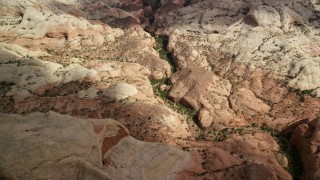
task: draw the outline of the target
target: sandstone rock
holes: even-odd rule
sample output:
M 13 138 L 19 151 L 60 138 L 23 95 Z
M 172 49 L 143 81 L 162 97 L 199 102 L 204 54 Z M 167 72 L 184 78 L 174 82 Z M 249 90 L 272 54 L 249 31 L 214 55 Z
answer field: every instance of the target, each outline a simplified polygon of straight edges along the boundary
M 232 152 L 227 151 L 220 148 L 214 147 L 210 148 L 209 147 L 207 154 L 205 158 L 209 163 L 205 164 L 206 169 L 213 171 L 217 171 L 229 168 L 235 166 L 241 165 L 242 163 L 242 159 L 239 157 L 233 155 Z
M 207 173 L 201 176 L 204 179 L 239 179 L 252 179 L 266 177 L 273 179 L 292 179 L 288 172 L 283 168 L 287 167 L 286 158 L 282 153 L 277 142 L 269 134 L 261 132 L 254 132 L 256 131 L 248 132 L 242 131 L 240 132 L 235 132 L 228 134 L 226 138 L 222 139 L 218 142 L 199 141 L 197 142 L 191 143 L 193 147 L 204 148 L 199 150 L 202 154 L 202 158 L 205 159 L 203 166 Z
M 124 83 L 131 84 L 138 90 L 138 93 L 125 101 L 142 101 L 152 103 L 159 104 L 160 100 L 154 96 L 153 90 L 148 77 L 150 75 L 150 71 L 146 68 L 136 63 L 132 63 L 111 61 L 107 63 L 92 61 L 85 65 L 88 69 L 78 65 L 72 65 L 59 69 L 51 75 L 47 72 L 43 74 L 43 79 L 48 79 L 52 76 L 57 76 L 58 80 L 56 84 L 45 84 L 41 87 L 44 93 L 39 94 L 27 89 L 31 84 L 27 84 L 27 86 L 18 86 L 20 83 L 8 82 L 2 81 L 3 85 L 0 90 L 2 100 L 0 106 L 1 112 L 12 113 L 27 113 L 37 111 L 46 112 L 50 110 L 64 114 L 71 114 L 80 117 L 93 117 L 98 118 L 107 117 L 102 114 L 111 109 L 115 109 L 118 107 L 110 105 L 110 107 L 106 106 L 106 102 L 102 102 L 101 93 L 111 85 L 116 84 L 120 82 Z M 24 67 L 25 63 L 18 67 L 17 66 L 21 61 L 15 61 L 11 63 L 13 68 L 14 69 Z M 87 76 L 85 72 L 98 72 L 94 76 Z M 26 69 L 31 70 L 30 66 L 25 66 Z M 24 80 L 20 80 L 24 83 L 29 83 Z M 66 80 L 74 79 L 68 83 Z M 37 60 L 38 63 L 43 61 Z M 14 102 L 10 99 L 13 98 Z M 15 73 L 9 74 L 14 75 Z M 66 83 L 63 82 L 64 79 Z
M 320 170 L 318 166 L 320 160 L 318 154 L 319 154 L 320 140 L 320 130 L 320 119 L 318 118 L 311 121 L 312 122 L 303 123 L 298 126 L 295 128 L 291 137 L 291 142 L 296 146 L 300 153 L 300 157 L 302 161 L 304 166 L 303 177 L 305 179 L 318 179 L 320 176 Z
M 310 59 L 305 59 L 295 64 L 294 69 L 291 70 L 290 75 L 294 76 L 294 78 L 290 81 L 289 82 L 289 86 L 302 91 L 306 90 L 310 90 L 318 88 L 320 85 L 320 81 L 319 77 L 320 73 L 320 67 L 317 67 L 317 63 L 314 61 Z
M 73 81 L 92 81 L 96 80 L 97 76 L 97 72 L 94 70 L 85 68 L 78 64 L 72 64 L 64 68 L 61 64 L 35 59 L 22 59 L 14 61 L 7 63 L 0 63 L 0 69 L 5 75 L 0 78 L 0 82 L 8 82 L 15 83 L 11 91 L 6 95 L 10 96 L 19 97 L 20 91 L 29 91 L 33 93 L 41 95 L 47 90 L 59 85 L 60 84 L 67 83 Z M 19 99 L 24 99 L 20 97 Z
M 236 89 L 234 93 L 229 97 L 230 105 L 231 103 L 231 108 L 235 111 L 240 113 L 250 118 L 250 117 L 260 113 L 261 114 L 269 113 L 270 107 L 261 100 L 256 97 L 253 92 L 249 90 L 244 88 L 239 88 L 241 89 Z
M 78 98 L 91 99 L 93 99 L 97 97 L 98 95 L 97 93 L 100 91 L 94 87 L 90 87 L 92 88 L 87 88 L 89 89 L 79 91 L 76 95 Z
M 294 93 L 289 94 L 286 98 L 284 98 L 282 102 L 278 104 L 275 104 L 270 112 L 270 116 L 276 117 L 266 122 L 268 126 L 281 131 L 296 123 L 297 123 L 301 120 L 308 119 L 314 119 L 318 117 L 320 110 L 320 102 L 319 98 L 313 98 L 307 95 L 305 96 L 298 96 Z
M 231 88 L 231 84 L 227 80 L 220 78 L 209 71 L 203 68 L 195 67 L 187 67 L 175 73 L 171 78 L 172 87 L 170 89 L 167 96 L 175 102 L 179 102 L 194 109 L 199 112 L 199 120 L 203 127 L 209 127 L 213 121 L 212 126 L 217 129 L 221 129 L 230 125 L 243 125 L 243 122 L 239 122 L 233 121 L 234 117 L 234 112 L 230 109 L 227 97 L 230 95 Z
M 210 115 L 210 112 L 209 111 L 205 109 L 201 109 L 199 112 L 198 117 L 199 115 L 199 122 L 201 127 L 206 128 L 210 127 L 213 121 L 213 119 Z
M 280 17 L 279 13 L 273 7 L 267 6 L 265 6 L 261 5 L 263 6 L 258 6 L 250 10 L 246 17 L 244 19 L 245 22 L 251 25 L 266 26 L 274 26 L 279 27 L 281 26 Z
M 267 168 L 261 164 L 255 163 L 251 163 L 253 164 L 245 164 L 238 166 L 234 166 L 236 167 L 229 169 L 230 173 L 223 175 L 223 173 L 220 173 L 217 177 L 217 178 L 230 179 L 246 179 L 250 180 L 259 179 L 280 179 L 284 178 L 282 177 L 279 178 L 276 173 L 271 171 Z M 283 177 L 285 178 L 292 179 L 288 177 L 287 177 Z
M 225 2 L 221 1 L 214 3 L 207 1 L 200 1 L 189 6 L 180 8 L 170 13 L 166 16 L 163 28 L 159 33 L 168 35 L 170 40 L 169 43 L 169 49 L 173 54 L 178 68 L 184 68 L 191 64 L 215 70 L 217 63 L 224 63 L 224 67 L 228 68 L 228 56 L 236 62 L 240 64 L 250 65 L 254 68 L 259 68 L 266 69 L 283 78 L 287 77 L 294 68 L 295 64 L 300 64 L 301 59 L 310 59 L 312 56 L 313 67 L 305 67 L 299 74 L 288 79 L 289 86 L 295 88 L 302 90 L 311 90 L 318 87 L 317 72 L 319 67 L 318 58 L 319 46 L 317 38 L 318 29 L 313 27 L 318 26 L 313 21 L 308 24 L 306 20 L 315 16 L 312 6 L 302 6 L 298 2 L 294 1 L 288 4 L 281 2 L 272 1 L 264 2 L 259 1 L 251 2 L 239 1 L 233 2 Z M 185 53 L 188 48 L 188 52 L 196 52 L 202 56 L 195 58 L 189 53 Z M 221 56 L 212 56 L 213 52 L 223 53 Z M 309 28 L 307 33 L 302 26 Z
M 1 64 L 0 68 L 3 73 L 7 75 L 1 77 L 1 81 L 16 83 L 15 84 L 16 89 L 24 89 L 36 93 L 41 94 L 45 92 L 45 90 L 57 85 L 62 81 L 63 75 L 59 76 L 55 74 L 61 69 L 63 69 L 63 66 L 59 64 L 35 59 L 28 60 L 20 60 L 16 61 L 6 64 Z M 20 66 L 17 65 L 20 64 Z
M 164 145 L 153 143 L 147 143 L 138 141 L 130 137 L 128 137 L 120 141 L 118 145 L 110 149 L 104 157 L 104 171 L 106 172 L 116 179 L 171 179 L 179 178 L 183 179 L 194 178 L 193 174 L 202 172 L 202 168 L 197 164 L 195 164 L 195 160 L 193 158 L 189 153 L 178 150 Z M 146 152 L 148 152 L 148 156 L 146 156 Z M 114 164 L 119 165 L 115 166 Z
M 44 1 L 39 1 L 37 4 L 41 7 L 37 8 L 32 6 L 32 3 L 28 3 L 24 1 L 20 1 L 16 3 L 3 3 L 6 8 L 8 6 L 17 10 L 19 15 L 23 15 L 21 22 L 10 30 L 4 30 L 3 32 L 7 42 L 21 45 L 30 49 L 45 49 L 52 55 L 61 58 L 73 56 L 74 57 L 81 57 L 86 60 L 90 58 L 117 60 L 121 61 L 134 62 L 150 68 L 152 78 L 156 79 L 160 79 L 171 75 L 171 68 L 168 62 L 160 58 L 158 53 L 154 50 L 155 43 L 154 38 L 144 31 L 143 27 L 139 25 L 122 29 L 118 28 L 113 28 L 98 20 L 107 16 L 122 18 L 120 19 L 131 17 L 135 19 L 139 22 L 139 18 L 143 16 L 142 10 L 142 2 L 122 2 L 110 3 L 109 1 L 79 2 L 70 1 L 66 2 Z M 129 10 L 131 6 L 141 7 L 137 12 Z M 18 6 L 24 6 L 25 10 L 22 11 Z M 129 7 L 128 11 L 120 9 Z M 89 21 L 86 19 L 94 19 L 94 21 Z M 103 44 L 107 44 L 107 46 L 100 46 Z M 93 48 L 95 51 L 94 55 L 92 52 Z M 79 18 L 79 16 L 88 18 Z M 79 52 L 71 52 L 77 50 Z
M 19 59 L 23 57 L 33 57 L 44 56 L 48 55 L 47 53 L 40 51 L 31 51 L 22 47 L 18 45 L 13 44 L 1 43 L 0 44 L 0 62 L 2 63 L 6 63 L 6 62 L 15 60 Z
M 88 177 L 102 179 L 107 178 L 111 178 L 107 172 L 103 172 L 103 163 L 102 158 L 111 147 L 116 145 L 120 139 L 128 135 L 127 130 L 121 125 L 115 121 L 110 119 L 90 120 L 81 119 L 57 114 L 57 113 L 50 112 L 45 114 L 40 113 L 36 113 L 24 116 L 18 115 L 7 115 L 1 114 L 1 128 L 0 132 L 1 136 L 0 140 L 1 148 L 0 156 L 1 162 L 1 174 L 8 178 L 24 178 L 28 179 L 39 178 L 47 178 L 62 179 L 60 178 L 75 179 L 78 177 Z
M 40 169 L 17 171 L 31 173 L 30 178 L 40 174 L 46 179 L 50 178 L 61 179 L 60 174 L 71 174 L 78 178 L 89 179 L 107 178 L 112 179 L 180 179 L 196 178 L 205 179 L 292 179 L 284 169 L 289 164 L 273 137 L 263 133 L 257 133 L 248 123 L 262 124 L 280 131 L 301 120 L 316 118 L 320 111 L 320 100 L 309 95 L 318 96 L 319 85 L 318 80 L 320 47 L 319 28 L 319 6 L 315 0 L 257 1 L 159 0 L 87 0 L 83 1 L 67 0 L 21 0 L 13 1 L 5 0 L 0 2 L 0 42 L 0 70 L 3 74 L 0 78 L 0 111 L 13 114 L 19 113 L 23 114 L 36 111 L 44 112 L 53 111 L 78 117 L 102 119 L 106 117 L 114 118 L 129 128 L 133 137 L 143 140 L 161 142 L 190 151 L 199 151 L 190 153 L 181 151 L 159 144 L 141 142 L 129 137 L 127 132 L 122 134 L 115 131 L 108 140 L 111 144 L 103 145 L 105 138 L 96 135 L 100 128 L 90 129 L 81 126 L 78 135 L 71 132 L 78 132 L 77 127 L 67 132 L 60 124 L 54 131 L 49 130 L 57 125 L 46 125 L 45 130 L 56 136 L 44 135 L 49 139 L 33 138 L 30 142 L 52 143 L 52 139 L 59 141 L 65 140 L 67 145 L 53 146 L 58 148 L 57 154 L 68 154 L 62 149 L 73 149 L 71 141 L 81 142 L 79 150 L 87 153 L 84 159 L 76 160 L 50 160 L 41 164 L 38 156 L 35 162 L 40 162 Z M 187 123 L 183 117 L 164 105 L 168 101 L 154 95 L 150 79 L 171 78 L 171 85 L 160 85 L 162 91 L 170 88 L 168 96 L 175 102 L 184 104 L 196 110 L 200 129 L 192 122 Z M 316 157 L 317 141 L 308 136 L 317 128 L 313 123 L 305 123 L 306 130 L 299 130 L 295 143 L 300 144 L 311 175 L 315 177 L 318 170 L 314 167 L 317 162 Z M 105 89 L 119 83 L 124 83 L 134 86 L 137 93 L 118 101 L 103 101 L 100 95 Z M 159 54 L 155 49 L 155 39 L 144 30 L 150 31 L 152 35 L 167 36 L 169 40 L 168 50 L 172 53 L 177 72 L 170 78 L 172 72 L 168 62 L 160 58 Z M 19 149 L 23 145 L 18 144 L 10 151 L 21 154 L 21 161 L 32 156 Z M 11 125 L 19 138 L 30 137 L 22 133 L 34 133 L 14 129 L 21 127 L 16 123 Z M 66 122 L 62 125 L 68 128 L 81 125 L 83 120 L 76 121 Z M 14 177 L 1 163 L 0 173 L 7 177 Z M 7 163 L 19 168 L 25 165 L 14 159 Z M 98 157 L 99 167 L 94 163 L 86 161 L 92 157 Z M 212 138 L 223 134 L 224 139 L 218 138 L 219 142 L 212 142 Z M 196 161 L 194 154 L 202 155 L 202 162 Z M 40 157 L 46 157 L 46 152 L 36 152 Z M 35 152 L 37 147 L 26 152 Z M 12 133 L 5 129 L 5 135 Z M 94 155 L 101 148 L 101 154 Z M 6 157 L 0 151 L 0 158 Z M 93 139 L 87 147 L 88 139 Z M 206 171 L 201 171 L 200 163 Z M 58 176 L 47 177 L 51 173 Z M 60 116 L 56 119 L 69 119 Z M 93 124 L 98 120 L 89 120 Z M 233 132 L 224 136 L 226 132 Z
M 135 95 L 138 93 L 138 90 L 133 86 L 129 84 L 123 83 L 116 83 L 118 84 L 113 84 L 109 87 L 103 92 L 102 96 L 106 98 L 107 101 L 117 101 L 125 99 Z
M 140 140 L 153 141 L 160 141 L 169 142 L 174 138 L 186 138 L 192 136 L 187 123 L 183 117 L 177 113 L 168 108 L 163 105 L 158 105 L 147 103 L 139 102 L 135 102 L 126 105 L 120 108 L 112 117 L 117 120 L 124 125 L 130 130 L 132 136 Z
M 90 61 L 87 66 L 92 69 L 95 69 L 100 77 L 102 77 L 100 82 L 97 84 L 99 89 L 104 89 L 108 88 L 111 84 L 115 84 L 119 82 L 130 84 L 134 86 L 139 92 L 134 96 L 136 99 L 143 100 L 150 102 L 154 102 L 154 95 L 152 87 L 150 83 L 149 76 L 150 78 L 151 73 L 149 69 L 143 66 L 136 63 L 120 62 L 114 61 L 110 61 L 105 63 Z
M 17 43 L 27 47 L 31 47 L 37 45 L 47 45 L 47 47 L 63 47 L 67 45 L 70 45 L 74 47 L 79 45 L 88 46 L 98 46 L 104 44 L 104 33 L 103 31 L 107 29 L 101 25 L 93 25 L 86 20 L 77 18 L 76 17 L 64 14 L 60 15 L 57 15 L 48 10 L 43 10 L 39 11 L 33 8 L 27 7 L 24 13 L 22 22 L 16 27 L 15 26 L 14 32 L 20 34 L 23 38 L 16 41 Z M 58 29 L 52 27 L 59 27 Z
M 58 74 L 58 77 L 60 73 L 64 75 L 63 79 L 63 83 L 67 83 L 73 81 L 81 81 L 85 79 L 89 81 L 94 81 L 97 75 L 97 71 L 92 69 L 89 69 L 85 68 L 78 64 L 71 64 L 56 73 Z
M 0 172 L 2 178 L 22 178 L 31 179 L 35 178 L 46 179 L 48 178 L 61 179 L 119 179 L 131 177 L 140 179 L 159 178 L 191 177 L 192 173 L 201 172 L 201 168 L 190 154 L 161 144 L 140 142 L 129 136 L 127 131 L 122 125 L 115 121 L 110 119 L 81 119 L 73 117 L 60 115 L 56 113 L 50 112 L 45 114 L 39 113 L 30 114 L 25 116 L 17 115 L 7 115 L 1 114 L 0 118 L 1 124 L 0 132 L 1 136 L 0 141 L 0 155 L 1 163 Z
M 320 96 L 320 88 L 315 89 L 312 93 L 313 95 L 319 98 Z
M 232 160 L 229 165 L 230 169 L 229 173 L 216 173 L 220 175 L 226 174 L 224 175 L 230 178 L 236 176 L 242 176 L 246 179 L 255 178 L 259 178 L 262 173 L 267 177 L 273 178 L 277 177 L 279 179 L 292 179 L 288 172 L 281 167 L 276 159 L 274 154 L 280 153 L 279 147 L 275 140 L 269 135 L 264 133 L 260 133 L 256 132 L 258 133 L 239 135 L 235 135 L 220 142 L 215 144 L 215 148 L 221 149 L 220 151 L 230 155 L 228 155 L 225 157 L 220 156 L 220 159 L 225 161 L 228 159 Z M 256 171 L 249 171 L 244 169 L 250 168 L 256 169 L 257 167 Z M 240 163 L 240 158 L 243 161 Z M 261 166 L 257 166 L 258 163 Z M 241 166 L 236 166 L 240 164 Z

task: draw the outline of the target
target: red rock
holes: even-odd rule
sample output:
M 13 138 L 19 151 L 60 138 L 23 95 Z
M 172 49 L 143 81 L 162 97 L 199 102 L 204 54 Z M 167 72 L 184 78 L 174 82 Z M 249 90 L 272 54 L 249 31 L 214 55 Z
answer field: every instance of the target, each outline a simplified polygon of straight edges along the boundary
M 235 89 L 231 96 L 229 96 L 229 100 L 231 105 L 231 107 L 234 111 L 239 112 L 239 113 L 244 115 L 244 116 L 249 118 L 257 114 L 264 114 L 269 112 L 270 108 L 270 107 L 261 100 L 256 97 L 253 92 L 247 89 L 243 88 Z
M 319 161 L 320 137 L 320 117 L 309 122 L 303 123 L 296 127 L 293 132 L 291 138 L 291 142 L 296 146 L 299 151 L 301 160 L 302 160 L 304 166 L 303 175 L 303 179 L 319 179 L 320 177 Z

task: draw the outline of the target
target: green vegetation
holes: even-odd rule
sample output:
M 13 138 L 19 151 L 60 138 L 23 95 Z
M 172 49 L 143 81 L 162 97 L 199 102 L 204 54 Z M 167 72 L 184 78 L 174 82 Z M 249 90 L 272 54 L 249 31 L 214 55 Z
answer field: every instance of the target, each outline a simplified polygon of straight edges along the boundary
M 302 96 L 307 95 L 312 96 L 312 91 L 315 89 L 308 90 L 304 90 L 302 91 L 298 89 L 289 88 L 289 92 L 293 92 L 298 96 Z
M 161 89 L 160 86 L 162 85 L 166 85 L 167 79 L 168 78 L 162 78 L 164 79 L 156 80 L 151 80 L 151 82 L 155 95 L 156 95 L 163 99 L 167 107 L 171 108 L 172 109 L 185 116 L 188 120 L 192 121 L 196 113 L 196 111 L 185 106 L 179 103 L 175 103 L 171 101 L 167 98 L 168 89 Z M 160 58 L 161 58 L 165 60 L 170 64 L 172 72 L 175 72 L 175 67 L 171 58 L 172 58 L 171 53 L 167 51 L 166 46 L 167 48 L 168 42 L 168 38 L 161 36 L 155 37 L 156 41 L 156 45 L 155 49 L 159 52 Z
M 164 79 L 156 80 L 151 80 L 151 82 L 155 95 L 156 95 L 161 98 L 162 98 L 166 105 L 168 107 L 176 111 L 182 115 L 184 115 L 188 120 L 192 121 L 196 113 L 196 111 L 190 108 L 186 107 L 179 103 L 175 103 L 169 100 L 167 97 L 168 90 L 167 89 L 161 90 L 160 86 L 164 84 L 166 84 L 167 78 L 162 78 Z
M 168 52 L 166 48 L 168 44 L 168 38 L 162 37 L 160 36 L 155 38 L 156 40 L 156 47 L 155 47 L 158 52 L 159 52 L 160 58 L 164 59 L 165 60 L 170 64 L 172 71 L 173 72 L 175 72 L 175 67 L 172 60 L 172 56 L 170 52 L 169 51 Z
M 291 134 L 284 134 L 276 130 L 263 125 L 261 126 L 254 124 L 245 127 L 235 128 L 227 128 L 223 129 L 217 133 L 214 140 L 219 142 L 229 137 L 233 134 L 243 134 L 257 132 L 262 132 L 270 134 L 278 143 L 280 147 L 280 153 L 287 157 L 288 161 L 288 166 L 287 171 L 292 175 L 293 179 L 301 179 L 302 175 L 302 163 L 300 159 L 299 155 L 296 149 L 292 146 L 290 142 L 290 138 Z M 152 86 L 156 95 L 162 98 L 167 106 L 185 116 L 191 122 L 196 114 L 196 111 L 186 107 L 181 104 L 170 101 L 167 97 L 168 89 L 163 87 L 161 89 L 161 85 L 165 85 L 167 81 L 167 78 L 157 80 L 151 80 Z M 161 58 L 167 60 L 171 66 L 173 72 L 175 71 L 173 63 L 171 59 L 171 55 L 166 49 L 168 44 L 168 40 L 164 37 L 156 37 L 156 50 L 158 51 Z M 299 96 L 307 95 L 311 95 L 312 90 L 300 91 L 295 89 L 291 89 L 291 92 L 295 92 Z M 198 139 L 201 140 L 206 139 L 204 133 L 206 132 L 201 131 Z M 222 60 L 234 59 L 234 56 L 230 55 L 225 55 Z M 183 150 L 189 151 L 189 147 L 183 147 Z M 208 172 L 205 172 L 197 175 L 202 176 Z M 271 104 L 271 102 L 266 102 L 266 100 L 262 99 L 265 103 Z M 246 160 L 244 156 L 244 163 Z
M 279 133 L 276 138 L 280 147 L 281 151 L 281 153 L 287 157 L 288 161 L 288 168 L 285 169 L 290 173 L 294 180 L 302 179 L 303 164 L 300 158 L 300 156 L 296 148 L 294 148 L 290 141 L 291 134 L 289 134 Z

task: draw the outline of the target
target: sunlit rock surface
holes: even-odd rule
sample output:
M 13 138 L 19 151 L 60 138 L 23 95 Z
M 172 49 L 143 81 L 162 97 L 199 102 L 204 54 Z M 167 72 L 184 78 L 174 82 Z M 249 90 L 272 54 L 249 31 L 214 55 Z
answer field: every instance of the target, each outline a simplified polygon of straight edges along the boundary
M 116 121 L 109 119 L 82 119 L 58 114 L 53 112 L 47 113 L 33 113 L 25 116 L 0 114 L 0 119 L 1 125 L 0 132 L 1 136 L 0 141 L 1 178 L 24 179 L 99 179 L 127 179 L 136 178 L 143 179 L 158 178 L 162 179 L 188 176 L 188 173 L 196 172 L 202 170 L 196 164 L 191 154 L 171 147 L 155 143 L 142 142 L 130 137 L 126 128 Z
M 320 70 L 319 3 L 314 0 L 256 1 L 158 0 L 76 0 L 1 0 L 0 8 L 0 112 L 12 115 L 1 115 L 1 142 L 11 142 L 10 146 L 0 146 L 4 151 L 0 153 L 4 163 L 0 163 L 0 177 L 22 178 L 113 179 L 271 179 L 318 178 L 316 131 L 316 120 L 320 113 Z M 97 122 L 110 123 L 109 129 L 103 129 L 104 125 L 95 129 L 91 127 Z M 297 153 L 292 145 L 298 149 L 303 163 L 299 162 Z M 300 163 L 307 170 L 302 174 Z M 41 164 L 40 157 L 49 159 Z M 57 154 L 47 152 L 56 148 Z M 21 156 L 5 156 L 11 153 Z M 113 138 L 104 139 L 106 134 Z M 74 149 L 74 142 L 79 148 Z M 20 170 L 24 166 L 29 168 Z M 117 134 L 119 129 L 124 130 Z

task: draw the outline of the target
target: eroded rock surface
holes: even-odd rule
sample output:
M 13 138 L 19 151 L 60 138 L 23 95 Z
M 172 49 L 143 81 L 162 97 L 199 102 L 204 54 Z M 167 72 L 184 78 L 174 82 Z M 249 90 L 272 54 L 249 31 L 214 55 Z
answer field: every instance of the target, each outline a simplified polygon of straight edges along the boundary
M 170 80 L 173 85 L 170 89 L 168 96 L 173 99 L 174 102 L 179 102 L 196 110 L 200 112 L 199 117 L 200 124 L 204 127 L 210 127 L 211 123 L 215 123 L 212 126 L 218 130 L 224 127 L 242 125 L 246 122 L 230 121 L 234 119 L 234 112 L 230 109 L 227 97 L 230 95 L 231 85 L 228 81 L 218 77 L 211 72 L 203 68 L 191 67 L 189 68 L 184 68 L 183 70 L 179 71 L 172 76 Z
M 156 34 L 167 35 L 169 39 L 168 49 L 173 54 L 174 62 L 177 67 L 177 72 L 172 76 L 173 88 L 180 87 L 180 93 L 184 94 L 184 90 L 194 88 L 195 84 L 186 84 L 174 79 L 187 71 L 195 71 L 200 67 L 212 72 L 221 79 L 230 82 L 231 87 L 226 86 L 223 88 L 230 88 L 227 102 L 229 114 L 225 113 L 221 116 L 229 118 L 223 120 L 225 124 L 220 128 L 227 127 L 228 122 L 240 122 L 240 124 L 251 123 L 266 124 L 270 127 L 281 130 L 289 124 L 299 121 L 301 117 L 292 112 L 293 116 L 283 116 L 279 111 L 289 101 L 302 105 L 294 95 L 289 95 L 294 92 L 307 92 L 317 97 L 319 83 L 318 79 L 319 65 L 319 41 L 318 30 L 319 22 L 314 20 L 320 14 L 314 10 L 315 6 L 313 2 L 297 1 L 280 2 L 272 1 L 268 2 L 256 1 L 252 2 L 238 1 L 231 1 L 227 2 L 221 1 L 214 2 L 206 1 L 192 2 L 185 7 L 179 7 L 171 10 L 157 22 L 160 27 L 156 30 Z M 213 112 L 200 110 L 199 115 L 199 122 L 204 128 L 215 122 L 221 124 L 217 120 L 209 118 Z M 192 98 L 194 103 L 203 101 L 201 95 Z M 199 110 L 199 105 L 193 105 L 194 110 Z M 307 118 L 313 118 L 317 113 L 312 113 Z M 207 86 L 203 86 L 199 92 L 203 92 Z M 216 91 L 224 91 L 216 87 Z M 172 91 L 168 93 L 171 98 L 173 90 Z M 211 97 L 212 93 L 204 96 Z M 318 113 L 318 108 L 313 109 Z M 320 99 L 314 99 L 317 103 Z M 156 15 L 161 16 L 161 12 Z M 224 112 L 219 109 L 219 113 Z M 232 126 L 238 125 L 233 123 Z
M 194 159 L 191 154 L 171 147 L 155 143 L 149 143 L 138 141 L 129 136 L 127 129 L 119 123 L 111 119 L 82 119 L 58 114 L 53 112 L 45 113 L 34 113 L 26 116 L 1 114 L 0 119 L 1 125 L 0 132 L 1 136 L 0 141 L 1 152 L 0 154 L 1 164 L 0 173 L 2 178 L 8 178 L 45 179 L 49 178 L 60 179 L 123 179 L 140 178 L 138 179 L 187 177 L 201 170 Z
M 121 123 L 125 125 L 129 129 L 133 136 L 139 139 L 149 141 L 155 141 L 162 142 L 160 141 L 168 142 L 172 141 L 172 138 L 178 138 L 176 137 L 185 138 L 190 137 L 192 134 L 185 119 L 179 114 L 164 106 L 147 103 L 134 102 L 120 108 L 113 116 L 117 120 Z
M 301 124 L 295 128 L 291 137 L 291 141 L 298 149 L 300 153 L 300 156 L 304 166 L 303 178 L 306 179 L 318 179 L 320 176 L 320 171 L 318 167 L 319 161 L 319 139 L 319 127 L 320 119 L 318 118 L 308 122 L 306 122 Z
M 192 179 L 196 178 L 219 179 L 293 179 L 286 170 L 292 173 L 294 179 L 299 179 L 299 169 L 294 174 L 290 168 L 296 163 L 286 150 L 292 149 L 290 143 L 285 143 L 281 133 L 301 123 L 293 132 L 292 141 L 298 148 L 305 167 L 304 178 L 317 178 L 317 121 L 320 111 L 320 73 L 319 3 L 313 0 L 259 1 L 161 0 L 137 0 L 133 1 L 123 0 L 22 0 L 12 1 L 6 0 L 0 2 L 0 100 L 0 112 L 13 115 L 1 115 L 1 142 L 10 143 L 0 154 L 6 164 L 0 163 L 1 177 L 43 178 L 118 179 Z M 19 158 L 8 156 L 2 154 L 19 153 Z M 50 111 L 72 116 L 61 116 Z M 20 170 L 23 165 L 31 169 Z M 138 140 L 164 143 L 147 143 Z M 40 157 L 48 160 L 42 164 Z M 21 160 L 28 163 L 15 163 Z M 56 153 L 47 154 L 54 149 Z

